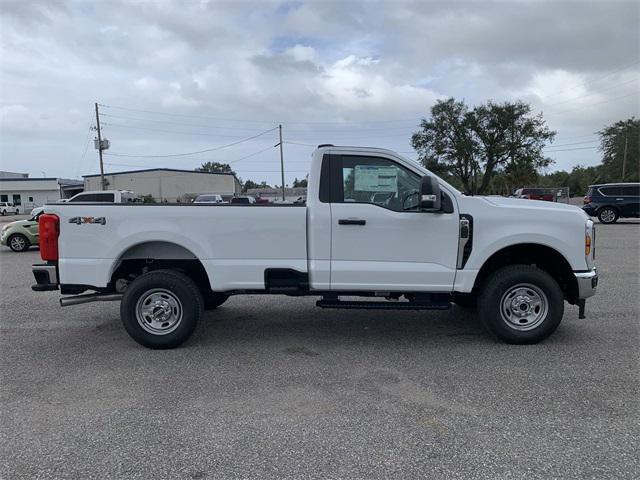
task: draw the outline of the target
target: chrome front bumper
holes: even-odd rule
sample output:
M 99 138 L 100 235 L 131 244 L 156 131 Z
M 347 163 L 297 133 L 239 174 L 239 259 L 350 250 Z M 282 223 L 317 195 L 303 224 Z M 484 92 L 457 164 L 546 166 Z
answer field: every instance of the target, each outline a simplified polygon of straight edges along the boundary
M 580 272 L 574 273 L 577 281 L 578 287 L 578 299 L 585 299 L 595 295 L 598 282 L 598 275 L 597 270 L 594 266 L 590 271 L 584 272 Z

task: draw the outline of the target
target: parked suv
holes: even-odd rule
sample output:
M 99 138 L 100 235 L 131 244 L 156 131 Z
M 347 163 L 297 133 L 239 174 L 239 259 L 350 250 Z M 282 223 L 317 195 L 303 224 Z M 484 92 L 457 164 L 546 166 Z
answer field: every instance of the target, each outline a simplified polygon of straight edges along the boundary
M 603 184 L 590 186 L 588 192 L 584 198 L 584 204 L 583 209 L 589 216 L 597 216 L 600 222 L 606 224 L 615 223 L 619 218 L 630 217 L 640 217 L 640 183 L 617 183 L 613 184 Z
M 3 216 L 7 215 L 8 213 L 19 214 L 19 207 L 15 206 L 13 203 L 7 202 L 0 202 L 0 214 Z

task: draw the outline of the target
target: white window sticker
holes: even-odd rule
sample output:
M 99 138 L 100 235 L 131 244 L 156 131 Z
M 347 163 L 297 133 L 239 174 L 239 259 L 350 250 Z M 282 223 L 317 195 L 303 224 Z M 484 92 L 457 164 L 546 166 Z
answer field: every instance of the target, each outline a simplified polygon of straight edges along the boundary
M 355 191 L 384 192 L 397 192 L 397 168 L 393 166 L 361 165 L 355 165 Z

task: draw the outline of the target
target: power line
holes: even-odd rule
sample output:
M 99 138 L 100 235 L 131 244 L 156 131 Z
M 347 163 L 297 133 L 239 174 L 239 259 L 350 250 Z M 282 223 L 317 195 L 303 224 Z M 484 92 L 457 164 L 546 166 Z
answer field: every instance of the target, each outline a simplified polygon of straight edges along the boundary
M 314 144 L 302 143 L 291 141 L 285 141 L 282 143 L 289 144 L 303 146 L 308 146 L 315 147 L 318 145 Z
M 259 137 L 265 134 L 274 131 L 279 127 L 275 127 L 264 131 L 256 135 L 249 137 L 243 139 L 229 144 L 219 146 L 197 151 L 174 154 L 156 155 L 135 155 L 131 154 L 111 153 L 107 153 L 107 155 L 114 156 L 122 157 L 141 158 L 159 158 L 176 157 L 180 157 L 215 151 L 233 146 Z
M 158 129 L 150 127 L 135 126 L 119 124 L 107 122 L 102 122 L 102 125 L 112 126 L 132 129 L 143 130 L 166 133 L 171 133 L 189 135 L 208 136 L 213 137 L 236 138 L 243 138 L 243 136 L 237 135 L 231 135 L 212 133 L 193 132 L 189 132 L 170 130 Z
M 84 160 L 86 156 L 91 139 L 90 138 L 93 124 L 90 122 L 86 136 L 84 149 L 80 160 L 77 166 L 75 176 L 77 177 L 84 162 Z
M 235 159 L 225 163 L 230 164 L 238 162 L 254 156 L 264 152 L 273 148 L 275 148 L 275 147 L 271 145 L 268 147 L 255 152 L 236 159 Z
M 640 63 L 640 61 L 634 61 L 633 63 L 629 64 L 615 70 L 611 71 L 603 76 L 583 83 L 579 85 L 574 83 L 574 86 L 582 86 L 587 85 L 598 82 L 614 74 L 625 70 Z M 574 87 L 568 87 L 554 94 L 546 96 L 540 98 L 546 99 L 553 98 L 561 95 L 565 92 L 569 90 Z
M 640 79 L 635 78 L 630 80 L 611 87 L 599 90 L 599 91 L 583 95 L 576 97 L 560 102 L 554 103 L 553 107 L 564 104 L 569 103 L 584 98 L 600 94 L 600 93 L 615 89 L 633 82 L 638 83 Z
M 588 141 L 579 142 L 562 144 L 554 145 L 550 145 L 543 148 L 554 148 L 558 147 L 567 146 L 577 145 L 586 144 L 590 143 L 599 142 L 599 140 L 592 140 Z
M 610 99 L 595 103 L 562 111 L 558 112 L 551 111 L 551 115 L 558 115 L 569 112 L 579 110 L 607 103 L 632 96 L 636 96 L 639 95 L 638 92 L 633 92 L 628 94 L 616 97 Z
M 127 111 L 169 116 L 191 118 L 198 118 L 222 121 L 263 124 L 272 124 L 277 122 L 274 120 L 260 120 L 217 117 L 205 115 L 184 114 L 164 112 L 148 110 L 117 106 L 113 105 L 99 104 L 100 107 Z M 380 120 L 352 121 L 327 121 L 317 122 L 309 121 L 281 122 L 287 125 L 338 125 L 361 124 L 381 124 L 405 122 L 413 122 L 420 118 L 418 114 L 415 118 L 408 119 Z
M 249 131 L 259 131 L 259 128 L 230 127 L 220 126 L 216 126 L 199 124 L 158 120 L 141 118 L 101 113 L 100 116 L 102 117 L 106 117 L 124 119 L 137 121 L 176 125 L 183 126 L 189 126 L 201 128 L 218 129 L 236 130 Z
M 105 162 L 105 165 L 114 166 L 118 166 L 137 167 L 147 169 L 172 169 L 169 167 L 155 167 L 137 164 Z M 279 169 L 275 170 L 257 170 L 237 169 L 233 170 L 237 172 L 258 173 L 278 173 L 281 171 Z M 181 176 L 185 174 L 192 173 L 208 173 L 206 172 L 199 172 L 194 169 L 193 172 L 189 171 L 182 172 L 171 176 Z M 287 172 L 296 173 L 308 173 L 309 170 L 287 170 Z M 107 173 L 104 175 L 111 175 L 114 173 Z M 162 178 L 167 178 L 170 176 L 166 176 Z
M 555 150 L 547 151 L 544 153 L 553 153 L 566 151 L 583 150 L 594 149 L 599 148 L 596 146 L 593 146 L 589 147 L 584 147 L 574 148 Z

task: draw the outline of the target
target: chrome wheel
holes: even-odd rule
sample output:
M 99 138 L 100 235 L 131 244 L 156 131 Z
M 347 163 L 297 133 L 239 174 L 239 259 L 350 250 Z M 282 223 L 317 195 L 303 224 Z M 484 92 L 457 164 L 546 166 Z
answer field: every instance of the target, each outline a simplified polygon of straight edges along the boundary
M 165 335 L 174 331 L 181 323 L 183 316 L 183 307 L 178 297 L 168 290 L 159 288 L 146 291 L 138 300 L 136 306 L 136 317 L 139 324 L 145 331 L 155 335 Z
M 507 290 L 502 297 L 500 304 L 500 312 L 502 320 L 511 328 L 521 331 L 529 331 L 539 326 L 546 318 L 548 311 L 548 302 L 546 294 L 539 288 L 531 284 L 523 283 L 514 286 Z
M 25 238 L 19 235 L 15 235 L 17 236 L 12 237 L 10 241 L 10 246 L 12 250 L 17 251 L 21 251 L 25 249 L 27 245 Z
M 615 221 L 616 219 L 616 212 L 611 209 L 607 208 L 601 211 L 599 215 L 599 219 L 604 223 L 611 223 Z

